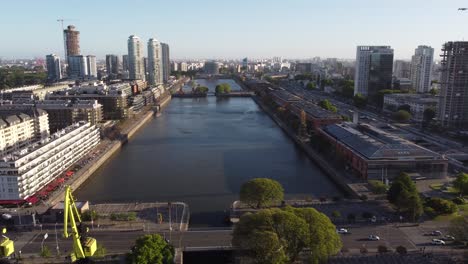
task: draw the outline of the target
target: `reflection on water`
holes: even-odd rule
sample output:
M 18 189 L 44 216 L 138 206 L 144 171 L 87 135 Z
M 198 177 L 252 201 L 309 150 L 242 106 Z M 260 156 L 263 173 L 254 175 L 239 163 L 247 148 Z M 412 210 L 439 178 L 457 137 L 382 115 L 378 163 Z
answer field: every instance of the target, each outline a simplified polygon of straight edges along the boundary
M 181 201 L 189 203 L 193 224 L 221 224 L 223 213 L 237 197 L 241 184 L 251 178 L 266 177 L 275 179 L 282 183 L 288 196 L 303 197 L 330 195 L 339 191 L 328 179 L 292 142 L 250 98 L 229 98 L 220 100 L 215 97 L 205 98 L 174 98 L 161 116 L 153 120 L 124 147 L 120 153 L 101 169 L 76 192 L 77 198 L 94 202 L 156 201 Z M 210 87 L 216 86 L 216 82 L 210 81 Z

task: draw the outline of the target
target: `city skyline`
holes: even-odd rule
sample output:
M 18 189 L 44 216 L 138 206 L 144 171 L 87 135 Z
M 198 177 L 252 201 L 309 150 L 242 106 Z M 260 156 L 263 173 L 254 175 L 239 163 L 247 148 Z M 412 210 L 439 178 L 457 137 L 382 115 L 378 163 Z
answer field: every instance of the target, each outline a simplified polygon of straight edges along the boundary
M 144 41 L 154 37 L 163 42 L 171 43 L 171 54 L 174 59 L 220 58 L 241 58 L 245 57 L 264 58 L 279 56 L 286 58 L 309 58 L 317 56 L 353 59 L 357 45 L 389 45 L 395 50 L 395 59 L 411 59 L 415 47 L 422 45 L 432 46 L 435 50 L 435 59 L 438 59 L 442 44 L 448 41 L 462 40 L 468 33 L 461 25 L 468 23 L 468 13 L 456 10 L 464 5 L 464 1 L 453 1 L 449 4 L 439 2 L 413 1 L 394 1 L 378 5 L 367 0 L 354 1 L 353 3 L 339 3 L 332 1 L 325 3 L 310 3 L 306 1 L 293 1 L 281 3 L 274 3 L 263 1 L 252 3 L 243 0 L 234 2 L 224 2 L 206 1 L 194 3 L 187 1 L 181 1 L 166 3 L 155 3 L 140 1 L 130 3 L 121 1 L 93 3 L 92 10 L 106 10 L 106 12 L 90 12 L 90 6 L 83 1 L 71 9 L 55 0 L 56 4 L 44 5 L 38 2 L 28 1 L 29 9 L 25 10 L 23 4 L 9 2 L 4 4 L 6 12 L 0 19 L 4 26 L 0 31 L 2 35 L 12 37 L 11 41 L 0 43 L 0 57 L 4 59 L 42 57 L 46 54 L 56 54 L 64 59 L 63 40 L 61 26 L 57 19 L 64 18 L 64 27 L 72 23 L 81 32 L 80 45 L 83 54 L 93 54 L 102 60 L 106 54 L 126 54 L 126 40 L 129 35 L 138 35 Z M 115 19 L 115 17 L 125 17 L 132 12 L 138 14 L 137 19 Z M 30 44 L 30 39 L 34 39 L 34 49 Z M 17 18 L 18 13 L 22 13 L 22 19 Z

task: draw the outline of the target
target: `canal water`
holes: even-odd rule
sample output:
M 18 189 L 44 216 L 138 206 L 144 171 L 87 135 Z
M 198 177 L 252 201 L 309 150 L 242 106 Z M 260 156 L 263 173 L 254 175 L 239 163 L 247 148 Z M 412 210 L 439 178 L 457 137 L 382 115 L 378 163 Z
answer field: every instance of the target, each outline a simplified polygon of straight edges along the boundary
M 250 179 L 258 177 L 265 177 L 277 180 L 282 184 L 288 197 L 297 197 L 301 198 L 325 196 L 334 196 L 341 193 L 336 186 L 294 144 L 270 118 L 249 98 L 226 98 L 220 99 L 213 96 L 205 98 L 174 98 L 160 117 L 154 119 L 146 126 L 112 159 L 100 169 L 75 193 L 79 200 L 89 200 L 94 203 L 107 202 L 183 201 L 189 204 L 192 225 L 217 225 L 222 223 L 225 212 L 237 198 L 241 184 Z M 198 80 L 197 82 L 213 90 L 216 85 L 227 80 Z M 228 80 L 234 90 L 239 88 L 234 81 Z

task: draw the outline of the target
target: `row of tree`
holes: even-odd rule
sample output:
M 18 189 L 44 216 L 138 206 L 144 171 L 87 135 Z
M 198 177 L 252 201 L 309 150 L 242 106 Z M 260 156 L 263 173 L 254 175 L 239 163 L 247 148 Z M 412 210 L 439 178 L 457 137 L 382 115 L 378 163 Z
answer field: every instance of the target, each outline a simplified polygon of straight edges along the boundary
M 47 77 L 47 73 L 43 71 L 39 71 L 33 70 L 35 71 L 27 70 L 22 67 L 13 66 L 9 68 L 0 68 L 0 89 L 5 89 L 30 85 L 43 84 L 46 82 Z
M 220 94 L 229 93 L 231 92 L 231 86 L 227 83 L 220 83 L 222 84 L 218 84 L 215 89 L 216 94 Z

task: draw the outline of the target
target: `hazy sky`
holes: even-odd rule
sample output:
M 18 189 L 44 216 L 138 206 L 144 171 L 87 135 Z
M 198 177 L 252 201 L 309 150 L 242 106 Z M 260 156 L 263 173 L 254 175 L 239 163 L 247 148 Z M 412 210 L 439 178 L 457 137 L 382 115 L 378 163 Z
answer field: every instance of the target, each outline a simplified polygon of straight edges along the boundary
M 244 57 L 261 58 L 280 56 L 287 58 L 334 57 L 341 58 L 354 58 L 356 45 L 391 45 L 395 51 L 395 58 L 410 58 L 416 46 L 422 44 L 433 46 L 437 55 L 444 41 L 468 39 L 468 11 L 463 12 L 457 11 L 458 7 L 468 7 L 467 0 L 306 0 L 146 0 L 50 0 L 6 0 L 1 2 L 0 27 L 0 58 L 26 58 L 55 53 L 63 57 L 63 41 L 60 24 L 55 20 L 62 18 L 71 19 L 64 24 L 74 24 L 81 33 L 81 50 L 84 55 L 93 54 L 101 58 L 106 54 L 127 54 L 127 37 L 133 33 L 143 40 L 146 54 L 146 42 L 151 36 L 169 44 L 172 58 L 240 58 Z

